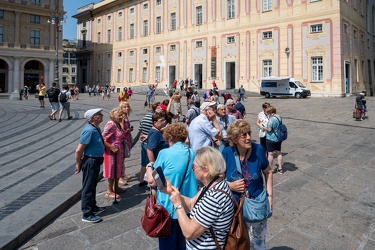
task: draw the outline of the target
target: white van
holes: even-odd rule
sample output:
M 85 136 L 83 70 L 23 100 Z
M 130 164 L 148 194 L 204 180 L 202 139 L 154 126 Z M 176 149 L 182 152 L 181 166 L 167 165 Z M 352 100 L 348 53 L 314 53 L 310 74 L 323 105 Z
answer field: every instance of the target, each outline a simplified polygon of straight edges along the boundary
M 300 97 L 306 98 L 307 96 L 311 96 L 310 90 L 304 86 L 301 82 L 294 78 L 286 77 L 262 77 L 261 80 L 260 94 L 265 96 L 267 98 L 279 96 L 294 96 L 297 98 L 302 98 Z

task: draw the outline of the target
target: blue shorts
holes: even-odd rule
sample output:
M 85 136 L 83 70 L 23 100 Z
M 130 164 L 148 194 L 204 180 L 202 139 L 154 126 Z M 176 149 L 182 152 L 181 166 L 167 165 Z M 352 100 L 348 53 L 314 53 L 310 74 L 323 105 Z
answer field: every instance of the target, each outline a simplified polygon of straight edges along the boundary
M 52 110 L 59 110 L 59 102 L 51 102 L 51 104 Z
M 147 154 L 147 143 L 145 142 L 141 142 L 141 166 L 144 167 L 149 163 L 149 160 Z

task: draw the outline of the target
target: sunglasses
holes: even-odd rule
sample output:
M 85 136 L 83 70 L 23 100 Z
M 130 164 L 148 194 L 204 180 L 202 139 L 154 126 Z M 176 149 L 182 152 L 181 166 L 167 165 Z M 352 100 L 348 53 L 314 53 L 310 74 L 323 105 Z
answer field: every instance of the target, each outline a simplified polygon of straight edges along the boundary
M 239 136 L 242 138 L 247 138 L 247 136 L 250 136 L 251 138 L 251 132 L 246 132 L 244 133 L 243 133 Z

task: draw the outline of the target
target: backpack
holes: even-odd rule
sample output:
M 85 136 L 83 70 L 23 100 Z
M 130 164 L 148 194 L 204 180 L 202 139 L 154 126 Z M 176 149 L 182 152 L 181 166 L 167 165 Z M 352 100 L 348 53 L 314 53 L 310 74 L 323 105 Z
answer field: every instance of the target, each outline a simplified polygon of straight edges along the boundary
M 276 136 L 278 140 L 279 141 L 283 141 L 287 139 L 288 133 L 287 128 L 282 122 L 279 118 L 275 117 L 278 119 L 279 123 L 280 123 L 278 128 L 277 131 L 275 131 Z
M 66 103 L 68 100 L 67 93 L 66 95 L 67 91 L 64 92 L 61 92 L 59 99 L 59 102 L 62 103 Z
M 207 92 L 204 92 L 203 97 L 203 99 L 206 99 L 207 97 Z
M 55 88 L 52 88 L 51 86 L 51 88 L 47 90 L 47 96 L 50 98 L 54 98 Z

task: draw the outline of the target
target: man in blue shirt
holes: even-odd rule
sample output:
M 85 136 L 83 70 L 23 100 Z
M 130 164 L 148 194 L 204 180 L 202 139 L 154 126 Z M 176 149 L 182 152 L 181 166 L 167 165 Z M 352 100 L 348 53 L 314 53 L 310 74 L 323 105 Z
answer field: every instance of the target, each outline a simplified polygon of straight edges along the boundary
M 90 109 L 83 115 L 88 122 L 82 131 L 80 137 L 80 141 L 75 153 L 75 157 L 76 167 L 75 174 L 78 174 L 82 170 L 83 175 L 82 182 L 82 189 L 81 208 L 83 215 L 82 221 L 85 222 L 95 223 L 101 221 L 101 217 L 97 215 L 103 212 L 107 209 L 104 207 L 98 207 L 96 204 L 96 188 L 100 170 L 100 166 L 103 162 L 104 144 L 99 126 L 103 119 L 102 109 Z

